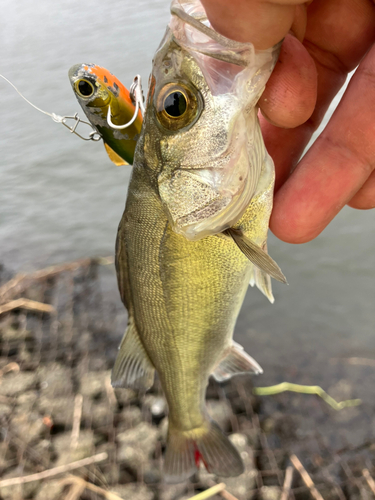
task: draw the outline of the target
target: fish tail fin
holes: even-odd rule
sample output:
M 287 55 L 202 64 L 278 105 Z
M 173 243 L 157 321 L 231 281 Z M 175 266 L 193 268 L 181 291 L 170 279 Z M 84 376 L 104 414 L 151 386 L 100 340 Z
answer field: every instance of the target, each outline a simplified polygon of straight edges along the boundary
M 168 432 L 167 448 L 164 467 L 165 479 L 166 483 L 176 483 L 184 481 L 195 473 L 199 468 L 200 461 L 202 461 L 208 472 L 220 476 L 227 477 L 238 476 L 244 472 L 244 466 L 241 458 L 236 448 L 220 429 L 218 424 L 207 417 L 203 425 L 190 431 L 180 431 L 170 428 Z

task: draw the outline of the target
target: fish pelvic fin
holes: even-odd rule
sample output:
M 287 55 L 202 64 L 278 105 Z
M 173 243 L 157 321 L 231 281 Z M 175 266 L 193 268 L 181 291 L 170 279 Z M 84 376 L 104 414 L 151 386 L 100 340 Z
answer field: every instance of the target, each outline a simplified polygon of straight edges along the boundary
M 139 338 L 133 319 L 129 317 L 129 323 L 119 347 L 119 351 L 112 371 L 111 382 L 113 387 L 118 388 L 128 388 L 147 391 L 153 384 L 154 380 L 154 374 L 155 370 Z
M 232 238 L 238 247 L 247 258 L 258 268 L 275 279 L 283 283 L 287 284 L 287 280 L 276 262 L 258 245 L 245 236 L 240 229 L 230 228 L 223 232 L 232 237 Z
M 199 469 L 200 461 L 202 461 L 208 472 L 224 477 L 231 477 L 241 475 L 244 471 L 244 466 L 239 453 L 235 447 L 220 429 L 218 425 L 207 416 L 202 426 L 189 431 L 179 431 L 170 427 L 168 432 L 167 449 L 165 457 L 164 470 L 164 478 L 166 482 L 172 484 L 182 482 L 191 476 Z
M 220 383 L 229 379 L 234 375 L 242 373 L 246 373 L 259 374 L 263 373 L 263 369 L 260 366 L 251 356 L 246 353 L 241 345 L 233 341 L 233 345 L 225 353 L 224 357 L 211 375 Z

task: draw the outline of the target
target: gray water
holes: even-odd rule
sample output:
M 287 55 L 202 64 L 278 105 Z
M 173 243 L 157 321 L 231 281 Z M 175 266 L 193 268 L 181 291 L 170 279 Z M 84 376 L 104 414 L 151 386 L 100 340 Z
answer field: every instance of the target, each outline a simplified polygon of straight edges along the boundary
M 360 397 L 365 401 L 356 414 L 348 409 L 340 421 L 345 435 L 342 442 L 358 443 L 375 435 L 374 404 L 375 368 L 348 364 L 343 358 L 355 357 L 375 359 L 375 257 L 375 227 L 373 211 L 363 212 L 345 208 L 319 237 L 307 244 L 295 246 L 281 242 L 271 235 L 269 245 L 270 252 L 288 277 L 289 287 L 274 283 L 276 303 L 272 306 L 257 290 L 249 289 L 236 329 L 236 337 L 263 367 L 265 373 L 255 381 L 257 385 L 275 384 L 284 380 L 307 384 L 318 384 L 335 391 L 340 380 L 345 379 L 353 392 L 345 397 Z M 1 137 L 0 234 L 0 261 L 15 272 L 26 271 L 83 257 L 113 254 L 116 231 L 124 206 L 130 169 L 111 165 L 101 143 L 85 143 L 49 118 L 32 109 L 4 82 L 0 80 Z M 0 72 L 16 84 L 30 101 L 50 112 L 69 115 L 77 111 L 83 115 L 73 95 L 67 76 L 69 67 L 80 62 L 93 62 L 109 69 L 128 87 L 137 72 L 147 82 L 152 56 L 161 38 L 169 17 L 168 0 L 81 2 L 70 0 L 45 1 L 3 0 L 0 24 Z M 337 418 L 330 414 L 327 433 L 333 433 Z M 305 405 L 307 396 L 299 396 L 298 405 Z

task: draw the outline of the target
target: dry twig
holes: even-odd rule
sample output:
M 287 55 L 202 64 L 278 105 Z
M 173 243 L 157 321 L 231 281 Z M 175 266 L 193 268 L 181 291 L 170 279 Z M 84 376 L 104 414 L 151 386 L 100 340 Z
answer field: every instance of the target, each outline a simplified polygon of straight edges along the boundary
M 292 483 L 293 477 L 293 472 L 294 470 L 292 466 L 288 466 L 286 470 L 282 493 L 280 500 L 288 500 L 289 498 Z
M 21 308 L 33 311 L 43 312 L 48 313 L 52 313 L 50 314 L 56 313 L 56 309 L 53 306 L 39 302 L 24 298 L 18 298 L 20 299 L 13 300 L 4 304 L 0 306 L 0 314 L 11 311 L 18 308 Z
M 108 456 L 106 452 L 104 452 L 99 454 L 64 465 L 26 476 L 11 478 L 0 481 L 0 487 L 13 486 L 13 485 L 22 484 L 39 480 L 52 477 L 83 467 L 106 460 Z
M 189 500 L 205 500 L 212 497 L 213 496 L 218 493 L 220 493 L 225 490 L 226 485 L 224 484 L 226 483 L 219 483 L 200 493 L 190 498 Z
M 33 273 L 27 274 L 19 274 L 9 281 L 0 287 L 0 303 L 4 303 L 10 300 L 11 297 L 21 293 L 29 286 L 30 282 L 42 280 L 52 277 L 65 271 L 75 271 L 80 268 L 84 268 L 101 261 L 94 258 L 86 258 L 66 264 L 51 266 Z
M 88 489 L 103 496 L 108 500 L 124 500 L 117 495 L 102 488 L 92 484 L 79 477 L 73 476 L 69 476 L 69 477 L 61 481 L 64 484 L 70 484 L 83 486 L 83 489 Z
M 20 366 L 15 362 L 11 362 L 4 366 L 0 371 L 0 378 L 7 373 L 14 371 L 17 373 L 20 371 Z
M 294 454 L 290 456 L 290 459 L 293 465 L 299 473 L 301 476 L 304 482 L 309 489 L 311 494 L 315 500 L 324 500 L 323 498 L 316 488 L 311 478 L 296 455 Z
M 70 446 L 72 450 L 77 448 L 79 436 L 82 413 L 83 398 L 81 394 L 76 394 L 74 401 L 73 422 L 71 436 L 71 442 Z
M 375 495 L 375 482 L 374 480 L 367 469 L 363 469 L 362 472 L 362 473 L 366 480 L 368 484 L 374 495 Z

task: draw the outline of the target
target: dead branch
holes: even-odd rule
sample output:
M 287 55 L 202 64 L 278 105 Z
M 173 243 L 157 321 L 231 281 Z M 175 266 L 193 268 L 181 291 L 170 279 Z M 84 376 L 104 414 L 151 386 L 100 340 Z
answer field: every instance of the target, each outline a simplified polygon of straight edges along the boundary
M 300 461 L 295 454 L 294 454 L 290 456 L 290 459 L 293 465 L 299 473 L 301 476 L 304 482 L 309 489 L 311 494 L 315 500 L 324 500 L 323 498 L 316 488 L 311 478 L 305 469 Z
M 92 484 L 88 482 L 81 478 L 74 476 L 69 476 L 69 477 L 63 480 L 62 481 L 63 484 L 71 484 L 80 485 L 87 489 L 88 489 L 103 496 L 108 500 L 123 500 L 119 496 L 102 488 Z
M 72 450 L 77 448 L 79 436 L 82 413 L 83 398 L 81 394 L 77 394 L 74 401 L 73 422 L 71 436 L 71 442 L 70 446 Z
M 363 469 L 362 472 L 362 473 L 366 480 L 368 484 L 374 495 L 375 495 L 375 482 L 374 480 L 367 469 Z
M 200 493 L 199 493 L 188 500 L 205 500 L 212 497 L 213 496 L 218 493 L 220 493 L 224 490 L 226 486 L 225 483 L 219 483 Z
M 24 292 L 31 282 L 42 280 L 55 276 L 65 271 L 75 271 L 80 268 L 84 268 L 96 263 L 100 263 L 101 259 L 91 258 L 85 258 L 69 263 L 51 266 L 41 270 L 28 274 L 19 274 L 9 281 L 0 287 L 0 302 L 1 304 L 6 302 L 16 295 Z M 104 262 L 108 261 L 111 257 L 107 258 L 103 258 Z
M 55 314 L 56 310 L 53 306 L 39 302 L 24 298 L 13 300 L 4 304 L 0 306 L 0 315 L 6 312 L 19 308 L 27 309 L 28 310 L 41 312 Z
M 0 371 L 0 378 L 7 373 L 14 371 L 17 373 L 20 371 L 20 366 L 15 362 L 11 362 L 4 366 Z
M 292 483 L 293 477 L 293 472 L 294 470 L 292 466 L 288 466 L 285 473 L 285 478 L 284 480 L 282 494 L 280 500 L 288 500 L 289 498 Z
M 99 454 L 64 465 L 60 466 L 37 473 L 26 476 L 11 478 L 0 481 L 0 488 L 3 487 L 17 485 L 35 481 L 56 476 L 73 470 L 106 460 L 108 458 L 108 454 L 105 452 Z

